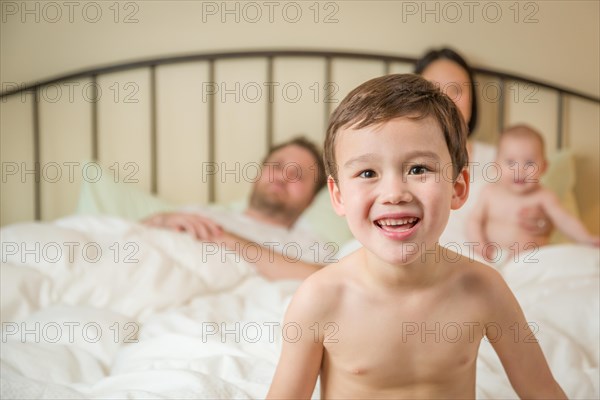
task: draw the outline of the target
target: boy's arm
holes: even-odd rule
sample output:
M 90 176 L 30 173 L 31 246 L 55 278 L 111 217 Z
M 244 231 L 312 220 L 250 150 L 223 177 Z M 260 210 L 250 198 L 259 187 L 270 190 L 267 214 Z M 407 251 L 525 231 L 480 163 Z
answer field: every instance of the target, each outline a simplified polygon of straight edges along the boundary
M 314 337 L 314 325 L 321 323 L 319 316 L 323 307 L 322 296 L 309 279 L 304 283 L 295 294 L 286 314 L 283 326 L 295 326 L 289 330 L 295 333 L 287 335 L 295 337 L 287 337 L 284 328 L 282 351 L 268 395 L 266 399 L 310 399 L 313 393 L 320 370 L 323 353 L 323 337 Z M 296 341 L 296 332 L 300 332 L 300 338 Z
M 501 276 L 495 271 L 490 271 L 491 280 L 488 301 L 489 306 L 492 311 L 491 318 L 486 325 L 486 335 L 500 359 L 512 386 L 520 398 L 535 399 L 567 399 L 566 395 L 553 377 L 540 346 L 530 327 L 537 329 L 535 322 L 528 323 L 518 302 Z
M 557 196 L 552 192 L 546 189 L 542 198 L 542 207 L 553 223 L 560 230 L 574 240 L 580 243 L 591 244 L 591 245 L 600 246 L 600 238 L 590 234 L 582 223 L 563 208 Z
M 483 247 L 488 241 L 485 235 L 485 230 L 484 230 L 486 219 L 486 212 L 488 208 L 487 204 L 489 195 L 488 194 L 490 187 L 487 186 L 482 189 L 479 200 L 474 206 L 468 218 L 466 226 L 467 234 L 469 241 L 477 243 L 477 252 L 481 254 Z

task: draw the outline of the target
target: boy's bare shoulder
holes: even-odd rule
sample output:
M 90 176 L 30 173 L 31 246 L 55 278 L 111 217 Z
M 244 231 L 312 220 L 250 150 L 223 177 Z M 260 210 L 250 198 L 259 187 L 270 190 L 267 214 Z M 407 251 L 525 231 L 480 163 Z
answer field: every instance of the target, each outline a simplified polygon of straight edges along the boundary
M 354 274 L 356 262 L 355 258 L 352 254 L 343 258 L 336 263 L 329 264 L 319 270 L 311 275 L 303 282 L 294 295 L 294 303 L 300 307 L 304 307 L 321 310 L 326 313 L 335 309 L 351 286 Z
M 448 264 L 452 269 L 453 281 L 460 289 L 477 296 L 481 296 L 482 300 L 489 300 L 493 302 L 496 297 L 503 294 L 507 287 L 503 278 L 497 270 L 486 264 L 465 256 L 461 255 L 456 261 Z

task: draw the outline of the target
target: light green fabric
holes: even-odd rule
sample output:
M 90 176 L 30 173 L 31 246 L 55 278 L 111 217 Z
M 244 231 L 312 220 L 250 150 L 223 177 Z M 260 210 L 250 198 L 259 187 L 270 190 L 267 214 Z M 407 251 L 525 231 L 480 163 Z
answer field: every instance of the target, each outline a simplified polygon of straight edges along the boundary
M 353 237 L 347 225 L 345 218 L 337 215 L 334 211 L 330 201 L 329 193 L 327 188 L 323 188 L 317 195 L 310 207 L 304 212 L 299 222 L 308 225 L 314 232 L 327 241 L 332 241 L 341 244 L 346 242 Z
M 83 182 L 77 212 L 80 213 L 105 214 L 117 216 L 124 218 L 138 220 L 155 213 L 173 210 L 178 207 L 137 188 L 133 184 L 123 183 L 115 183 L 108 174 L 97 183 Z M 351 239 L 352 235 L 346 223 L 345 218 L 337 216 L 331 206 L 327 187 L 319 192 L 311 205 L 302 216 L 298 224 L 312 231 L 327 241 L 333 241 L 339 243 L 344 243 Z M 570 151 L 566 150 L 557 153 L 549 159 L 549 167 L 541 182 L 558 195 L 563 205 L 574 215 L 578 215 L 574 192 L 576 178 L 574 158 Z M 223 205 L 212 205 L 216 207 L 242 211 L 248 203 L 242 200 Z M 555 243 L 565 241 L 564 237 L 556 233 L 551 240 Z
M 91 182 L 85 181 L 82 183 L 77 210 L 77 214 L 103 214 L 121 217 L 126 219 L 139 220 L 152 214 L 175 209 L 176 207 L 155 196 L 136 188 L 134 184 L 128 183 L 115 183 L 109 174 L 104 174 L 98 182 Z

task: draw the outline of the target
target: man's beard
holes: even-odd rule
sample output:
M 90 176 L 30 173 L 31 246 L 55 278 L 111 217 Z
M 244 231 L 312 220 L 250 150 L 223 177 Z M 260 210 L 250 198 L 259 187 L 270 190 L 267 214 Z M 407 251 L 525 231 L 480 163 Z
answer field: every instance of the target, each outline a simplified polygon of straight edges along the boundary
M 255 188 L 252 192 L 250 199 L 250 207 L 266 215 L 273 217 L 281 217 L 286 219 L 295 218 L 299 213 L 295 210 L 289 207 L 284 200 L 281 199 L 276 196 L 271 196 L 267 193 L 257 188 Z

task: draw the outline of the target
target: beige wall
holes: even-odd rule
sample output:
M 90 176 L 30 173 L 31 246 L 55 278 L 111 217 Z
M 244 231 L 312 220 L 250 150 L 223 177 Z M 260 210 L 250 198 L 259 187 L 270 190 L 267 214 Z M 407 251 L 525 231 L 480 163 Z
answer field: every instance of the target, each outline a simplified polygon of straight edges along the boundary
M 379 52 L 417 56 L 429 47 L 447 44 L 460 48 L 473 63 L 513 72 L 560 84 L 596 95 L 600 94 L 600 31 L 598 18 L 600 4 L 596 1 L 498 1 L 454 2 L 432 1 L 321 1 L 316 8 L 313 1 L 284 2 L 274 1 L 271 23 L 268 2 L 223 1 L 141 1 L 121 2 L 117 8 L 112 1 L 75 2 L 70 23 L 69 8 L 60 6 L 61 18 L 56 17 L 56 9 L 38 1 L 16 2 L 1 0 L 3 12 L 0 43 L 2 49 L 1 78 L 2 82 L 27 82 L 93 66 L 169 54 L 181 54 L 204 51 L 274 48 L 312 48 Z M 296 10 L 294 4 L 298 4 L 302 14 L 297 23 L 293 22 Z M 252 5 L 258 5 L 263 17 L 252 23 L 257 8 Z M 238 7 L 239 13 L 223 14 L 225 2 L 231 11 Z M 22 4 L 28 4 L 29 9 L 40 11 L 25 15 Z M 470 8 L 463 3 L 475 4 Z M 96 18 L 98 9 L 102 16 Z M 438 12 L 426 13 L 437 8 Z
M 326 49 L 418 56 L 427 48 L 449 44 L 461 50 L 473 64 L 528 76 L 596 96 L 600 95 L 600 7 L 597 1 L 477 2 L 346 1 L 250 2 L 155 1 L 119 2 L 76 2 L 70 7 L 61 2 L 13 1 L 0 0 L 2 15 L 0 30 L 0 77 L 3 87 L 31 82 L 87 68 L 145 58 L 201 52 L 270 49 Z M 188 181 L 191 168 L 181 162 L 192 154 L 206 155 L 205 100 L 179 88 L 202 84 L 207 78 L 206 64 L 157 68 L 157 89 L 159 93 L 158 156 L 171 169 L 159 170 L 159 193 L 168 200 L 182 202 L 186 199 L 207 201 L 203 185 L 190 186 L 186 193 L 177 180 Z M 104 92 L 99 108 L 99 153 L 107 165 L 132 159 L 140 166 L 139 185 L 143 190 L 149 187 L 148 150 L 148 71 L 142 70 L 106 76 L 100 82 Z M 582 217 L 590 229 L 599 232 L 599 104 L 566 98 L 565 140 L 575 151 L 578 175 L 576 191 Z M 80 81 L 73 104 L 61 98 L 78 118 L 68 117 L 56 104 L 41 104 L 42 162 L 82 161 L 79 155 L 89 152 L 89 137 L 76 135 L 89 129 L 91 116 L 79 88 L 86 84 Z M 265 142 L 263 116 L 250 124 L 230 117 L 235 114 L 250 118 L 264 111 L 263 100 L 241 108 L 230 101 L 217 103 L 217 151 L 224 149 L 234 131 L 245 132 L 245 141 L 237 150 L 239 154 L 219 153 L 217 158 L 226 161 L 257 159 L 263 150 L 245 148 L 254 142 Z M 30 122 L 22 123 L 31 114 L 27 103 L 14 98 L 0 105 L 2 161 L 29 161 Z M 275 97 L 273 129 L 276 141 L 301 131 L 318 140 L 326 118 L 323 104 L 302 98 L 302 114 L 295 105 Z M 543 130 L 552 145 L 556 137 L 555 93 L 540 90 L 534 104 L 520 97 L 508 106 L 505 122 L 528 122 Z M 316 60 L 299 63 L 277 60 L 275 80 L 299 82 L 306 94 L 316 81 L 323 83 L 322 62 Z M 364 62 L 353 65 L 339 59 L 331 66 L 339 87 L 339 99 L 358 82 L 384 72 L 380 64 Z M 226 83 L 236 81 L 264 82 L 264 61 L 259 60 L 239 71 L 234 62 L 222 61 L 216 67 L 216 79 Z M 59 193 L 78 191 L 78 183 L 65 186 L 41 184 L 46 197 L 42 210 L 44 220 L 65 215 L 76 203 L 57 201 Z M 2 187 L 2 223 L 27 218 L 7 211 L 5 204 L 30 204 L 31 176 L 26 176 L 25 183 Z M 491 142 L 497 133 L 496 103 L 488 103 L 477 135 Z M 218 196 L 227 199 L 240 195 L 248 188 L 243 186 L 218 188 Z M 198 141 L 195 147 L 177 148 L 177 137 Z M 131 81 L 135 83 L 137 103 L 125 102 Z M 409 70 L 404 64 L 392 65 L 392 72 Z M 114 146 L 118 137 L 129 143 L 125 148 Z M 172 107 L 176 101 L 190 109 Z M 193 78 L 182 79 L 184 73 Z M 263 15 L 256 19 L 258 9 Z

